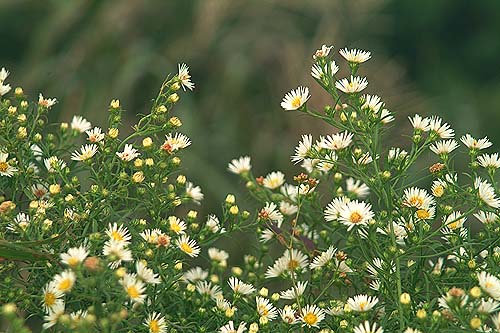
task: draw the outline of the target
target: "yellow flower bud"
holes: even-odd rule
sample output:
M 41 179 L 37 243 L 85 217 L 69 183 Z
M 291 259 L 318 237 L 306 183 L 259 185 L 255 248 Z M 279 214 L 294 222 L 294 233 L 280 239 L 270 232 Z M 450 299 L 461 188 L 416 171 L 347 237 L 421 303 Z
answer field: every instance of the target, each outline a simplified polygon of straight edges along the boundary
M 180 98 L 178 94 L 176 93 L 174 93 L 170 95 L 167 99 L 168 101 L 172 103 L 176 103 Z
M 120 278 L 124 277 L 127 271 L 126 270 L 124 267 L 121 267 L 116 270 L 115 271 L 115 275 Z
M 267 288 L 264 287 L 260 289 L 259 294 L 263 297 L 267 297 L 269 292 Z
M 186 177 L 183 175 L 179 175 L 176 180 L 177 184 L 182 185 L 184 185 L 186 182 Z
M 132 177 L 132 180 L 136 183 L 142 183 L 144 181 L 145 177 L 142 171 L 138 171 L 140 172 L 135 172 Z
M 175 127 L 179 127 L 183 125 L 182 124 L 181 120 L 177 117 L 173 117 L 169 119 L 169 123 L 173 126 Z
M 145 161 L 146 166 L 148 166 L 149 167 L 154 165 L 154 160 L 151 158 L 147 158 Z
M 108 136 L 113 139 L 117 138 L 119 134 L 119 130 L 116 128 L 112 128 L 108 129 Z
M 59 193 L 60 193 L 61 188 L 59 184 L 52 184 L 49 186 L 49 190 L 50 194 L 55 195 Z
M 8 111 L 8 113 L 12 115 L 16 113 L 17 111 L 17 107 L 13 106 L 9 106 Z
M 481 293 L 481 288 L 477 286 L 476 286 L 472 288 L 471 288 L 469 293 L 470 293 L 471 296 L 475 298 L 479 298 L 481 296 L 482 292 Z
M 237 276 L 241 276 L 243 272 L 243 270 L 239 267 L 236 266 L 231 269 L 231 270 L 233 274 Z
M 142 167 L 144 162 L 142 159 L 138 158 L 134 160 L 134 166 L 138 168 Z
M 15 95 L 19 96 L 23 94 L 23 88 L 21 87 L 16 87 L 14 92 L 15 94 Z
M 470 320 L 470 325 L 472 329 L 476 330 L 481 327 L 482 323 L 481 319 L 477 317 L 475 317 Z
M 239 209 L 237 205 L 234 205 L 230 207 L 229 212 L 233 215 L 237 215 L 239 213 Z
M 235 202 L 235 196 L 231 194 L 228 194 L 226 197 L 225 202 L 228 204 L 234 204 Z
M 113 99 L 110 103 L 110 107 L 113 109 L 118 109 L 120 106 L 120 101 L 117 99 Z
M 400 296 L 400 301 L 403 305 L 407 305 L 410 304 L 411 300 L 411 298 L 409 294 L 407 293 L 402 293 Z
M 19 139 L 23 139 L 27 137 L 27 129 L 24 127 L 19 127 L 17 132 L 17 136 Z
M 183 266 L 183 263 L 181 262 L 179 262 L 175 264 L 174 267 L 175 269 L 179 271 L 182 270 Z
M 278 301 L 280 298 L 280 297 L 279 293 L 274 293 L 271 295 L 271 299 L 274 301 Z
M 147 137 L 143 139 L 142 143 L 143 147 L 147 148 L 151 146 L 153 143 L 153 141 L 151 137 Z

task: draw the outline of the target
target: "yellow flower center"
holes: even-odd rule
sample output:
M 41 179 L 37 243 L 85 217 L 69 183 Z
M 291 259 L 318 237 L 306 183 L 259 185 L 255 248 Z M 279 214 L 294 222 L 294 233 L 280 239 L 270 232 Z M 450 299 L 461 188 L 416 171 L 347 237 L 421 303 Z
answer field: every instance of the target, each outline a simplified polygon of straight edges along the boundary
M 270 313 L 269 312 L 265 305 L 260 305 L 259 307 L 259 311 L 258 311 L 261 316 L 266 316 Z
M 290 270 L 294 270 L 299 266 L 299 262 L 297 260 L 291 259 L 288 263 L 288 267 Z
M 363 311 L 364 311 L 365 307 L 368 305 L 367 302 L 361 302 L 359 305 L 360 310 Z
M 297 108 L 301 106 L 302 102 L 302 100 L 300 96 L 296 96 L 292 98 L 291 105 L 295 108 Z
M 439 185 L 435 187 L 433 191 L 434 196 L 439 197 L 441 197 L 444 193 L 444 187 L 441 185 Z
M 110 237 L 117 241 L 123 241 L 124 239 L 123 235 L 117 231 L 112 231 L 110 236 L 112 236 Z
M 422 198 L 418 197 L 413 197 L 409 199 L 409 202 L 411 206 L 418 207 L 422 206 L 423 202 Z
M 176 233 L 177 234 L 181 232 L 182 230 L 181 226 L 179 225 L 181 224 L 175 223 L 171 223 L 170 226 L 170 230 Z
M 75 257 L 72 257 L 67 260 L 69 266 L 73 266 L 72 267 L 77 265 L 80 261 L 79 259 Z
M 138 298 L 140 295 L 140 294 L 138 290 L 135 285 L 134 285 L 127 287 L 126 291 L 129 297 L 132 299 Z
M 5 162 L 0 162 L 0 172 L 6 172 L 8 170 L 8 166 L 10 166 Z
M 418 209 L 416 213 L 418 218 L 421 219 L 427 219 L 431 216 L 430 215 L 429 211 L 428 211 L 424 209 Z
M 304 322 L 309 325 L 313 325 L 317 322 L 318 318 L 314 313 L 310 312 L 306 314 L 303 319 L 304 319 Z
M 71 289 L 73 282 L 72 284 L 72 280 L 68 279 L 63 279 L 65 280 L 61 280 L 58 286 L 58 289 L 64 292 L 70 289 Z
M 180 247 L 183 252 L 184 250 L 184 252 L 189 254 L 193 253 L 193 248 L 187 243 L 182 243 Z
M 149 324 L 150 332 L 156 333 L 160 332 L 160 327 L 158 321 L 153 319 Z
M 47 292 L 44 297 L 44 301 L 45 305 L 49 307 L 55 304 L 56 298 L 55 294 L 51 293 L 52 292 Z
M 485 289 L 491 288 L 493 285 L 493 283 L 489 281 L 486 281 L 485 284 Z
M 357 212 L 352 212 L 350 216 L 350 221 L 353 223 L 359 223 L 362 219 L 362 215 Z

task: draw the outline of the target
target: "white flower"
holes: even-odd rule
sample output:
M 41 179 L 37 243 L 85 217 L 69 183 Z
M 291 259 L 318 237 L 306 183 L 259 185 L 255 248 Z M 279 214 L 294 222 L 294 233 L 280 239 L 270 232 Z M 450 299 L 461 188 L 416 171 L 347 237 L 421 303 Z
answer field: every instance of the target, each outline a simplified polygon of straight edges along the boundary
M 295 315 L 295 310 L 289 305 L 285 305 L 283 309 L 284 310 L 279 310 L 280 315 L 282 319 L 285 323 L 292 324 L 293 324 L 298 321 Z
M 229 162 L 228 169 L 229 171 L 235 174 L 242 174 L 247 172 L 251 170 L 251 159 L 248 155 L 243 157 L 238 158 L 240 159 L 233 159 L 230 164 Z
M 110 223 L 109 222 L 108 227 L 105 231 L 106 235 L 110 238 L 109 239 L 123 244 L 126 245 L 130 243 L 131 237 L 127 228 L 123 225 L 118 225 L 116 222 L 112 224 Z
M 426 190 L 415 187 L 411 187 L 413 188 L 405 189 L 403 199 L 403 205 L 409 207 L 414 207 L 420 209 L 424 208 L 428 208 L 435 203 L 434 198 L 428 194 Z
M 6 70 L 3 66 L 2 69 L 0 71 L 0 83 L 3 83 L 9 75 L 10 74 L 8 70 Z
M 353 162 L 359 165 L 366 165 L 374 161 L 373 160 L 373 159 L 369 152 L 367 152 L 363 154 L 358 158 L 356 160 L 355 156 L 352 156 L 352 158 Z M 378 156 L 377 157 L 378 159 Z
M 326 57 L 328 56 L 330 52 L 334 45 L 328 46 L 324 44 L 323 44 L 321 48 L 321 49 L 316 50 L 315 54 L 313 55 L 313 59 L 316 60 L 317 58 L 321 58 Z
M 44 318 L 43 329 L 47 329 L 53 326 L 58 322 L 60 316 L 61 317 L 65 312 L 65 306 L 64 302 L 58 302 L 60 303 L 56 303 Z
M 389 110 L 384 108 L 381 112 L 380 115 L 380 119 L 383 124 L 387 124 L 395 120 L 394 116 L 391 114 Z
M 442 139 L 450 139 L 454 137 L 454 130 L 449 127 L 451 126 L 446 123 L 442 124 L 442 119 L 436 116 L 434 116 L 430 118 L 429 123 L 429 130 L 436 134 Z
M 478 191 L 479 198 L 485 203 L 491 207 L 495 208 L 499 208 L 500 206 L 500 199 L 497 198 L 493 186 L 485 180 L 482 180 L 479 176 L 475 181 L 474 186 Z
M 91 123 L 81 116 L 73 116 L 72 120 L 70 125 L 72 129 L 77 131 L 81 133 L 85 132 L 91 129 Z
M 47 109 L 51 107 L 57 103 L 57 99 L 55 98 L 47 98 L 46 100 L 40 92 L 39 97 L 38 104 L 43 107 L 47 108 Z
M 346 203 L 350 201 L 351 200 L 347 197 L 343 196 L 332 199 L 332 202 L 329 203 L 325 209 L 324 214 L 326 222 L 327 221 L 333 221 L 338 219 L 339 217 L 340 212 L 340 208 Z
M 148 327 L 149 331 L 149 333 L 166 333 L 167 331 L 167 325 L 164 317 L 159 313 L 153 312 L 151 315 L 150 313 L 144 323 L 144 326 Z
M 95 127 L 91 130 L 87 130 L 86 133 L 88 137 L 87 140 L 92 143 L 97 143 L 103 140 L 105 136 L 105 135 L 99 127 Z
M 439 155 L 443 154 L 445 155 L 450 153 L 458 147 L 458 144 L 456 140 L 452 139 L 448 140 L 445 140 L 439 141 L 430 146 L 430 150 L 434 152 L 435 154 Z
M 498 218 L 498 217 L 495 213 L 482 211 L 478 211 L 480 212 L 474 214 L 474 215 L 481 223 L 486 224 L 492 223 L 496 221 Z
M 219 331 L 221 333 L 242 333 L 246 331 L 246 324 L 245 322 L 241 322 L 238 327 L 237 330 L 234 326 L 234 325 L 233 321 L 229 321 L 229 323 L 221 327 Z
M 282 172 L 278 171 L 276 172 L 272 172 L 270 173 L 264 178 L 263 183 L 264 187 L 271 189 L 275 189 L 281 186 L 285 181 L 285 176 Z
M 142 304 L 146 298 L 145 292 L 146 290 L 146 285 L 142 281 L 137 279 L 132 275 L 126 274 L 122 280 L 120 281 L 125 291 L 132 302 L 135 303 Z
M 337 250 L 332 244 L 327 250 L 323 252 L 318 256 L 314 258 L 312 263 L 310 265 L 310 269 L 315 269 L 323 267 L 331 261 L 334 257 Z
M 480 304 L 477 310 L 481 313 L 491 313 L 496 311 L 500 309 L 500 302 L 490 299 L 486 300 L 482 299 Z
M 300 141 L 298 145 L 295 149 L 295 153 L 291 158 L 292 162 L 296 164 L 301 162 L 302 161 L 307 157 L 313 146 L 313 139 L 312 135 L 308 134 L 310 135 L 302 135 L 302 141 Z
M 186 223 L 175 216 L 169 216 L 168 218 L 169 226 L 169 230 L 175 233 L 176 234 L 184 234 L 187 227 Z
M 300 86 L 296 89 L 291 91 L 285 95 L 281 103 L 281 107 L 286 110 L 290 111 L 292 110 L 296 110 L 302 107 L 307 101 L 310 97 L 309 92 L 309 88 Z
M 424 132 L 426 132 L 430 130 L 430 119 L 428 118 L 422 118 L 420 115 L 416 114 L 415 114 L 413 118 L 409 117 L 408 118 L 410 121 L 412 125 L 415 130 L 420 130 Z
M 49 313 L 54 311 L 55 308 L 61 305 L 64 305 L 64 300 L 60 298 L 64 295 L 62 291 L 58 290 L 54 281 L 50 281 L 49 283 L 45 285 L 42 291 L 43 297 L 42 304 L 45 311 Z
M 80 152 L 76 151 L 72 153 L 71 159 L 77 161 L 85 161 L 92 158 L 97 152 L 99 147 L 95 144 L 86 144 L 88 145 L 84 145 L 80 148 Z
M 494 299 L 496 300 L 500 300 L 500 279 L 492 275 L 487 272 L 483 271 L 484 272 L 477 273 L 477 276 L 479 283 L 480 286 L 483 290 L 485 292 Z
M 208 272 L 203 270 L 202 268 L 197 266 L 187 271 L 183 274 L 182 278 L 184 281 L 188 281 L 193 283 L 197 281 L 204 280 L 208 277 Z
M 380 271 L 381 272 L 388 272 L 391 274 L 395 272 L 396 268 L 394 263 L 393 262 L 389 263 L 386 263 L 381 259 L 377 257 L 373 259 L 372 263 L 368 263 L 367 268 L 368 272 L 372 275 L 373 278 L 378 277 Z
M 360 181 L 361 180 L 355 180 L 354 178 L 350 177 L 346 179 L 346 184 L 347 192 L 354 194 L 357 198 L 362 199 L 366 198 L 370 193 L 370 190 L 368 186 Z
M 303 326 L 314 327 L 319 327 L 319 323 L 325 318 L 325 311 L 315 305 L 305 305 L 307 306 L 303 307 L 301 312 L 300 313 L 300 320 L 304 323 Z
M 309 262 L 308 258 L 305 254 L 300 251 L 296 249 L 292 249 L 291 251 L 286 250 L 282 258 L 284 258 L 286 263 L 287 268 L 289 271 L 293 271 L 299 269 L 304 269 L 308 266 Z
M 402 333 L 423 333 L 420 330 L 416 329 L 414 329 L 409 327 Z
M 256 296 L 256 308 L 258 313 L 261 318 L 263 317 L 271 321 L 272 320 L 277 317 L 278 313 L 276 309 L 270 302 L 268 299 L 258 296 Z
M 162 281 L 158 274 L 154 273 L 153 269 L 148 268 L 145 261 L 141 260 L 137 261 L 136 262 L 136 267 L 137 277 L 141 280 L 146 283 L 153 284 L 158 284 Z
M 179 248 L 182 251 L 191 257 L 196 257 L 200 254 L 200 249 L 195 240 L 189 238 L 189 236 L 185 235 L 181 235 L 179 239 L 176 240 L 176 244 Z
M 136 158 L 136 157 L 140 156 L 140 153 L 130 144 L 125 144 L 125 146 L 123 152 L 116 152 L 116 155 L 123 161 L 130 161 Z
M 212 283 L 208 281 L 199 281 L 195 283 L 196 289 L 201 295 L 207 295 L 211 298 L 213 299 L 217 299 L 222 297 L 222 293 L 221 288 L 217 285 L 212 285 Z
M 230 277 L 228 281 L 229 286 L 230 286 L 234 293 L 235 293 L 243 295 L 247 295 L 253 293 L 256 289 L 250 284 L 244 283 L 237 278 L 235 277 Z
M 11 89 L 11 88 L 10 84 L 4 85 L 5 84 L 0 84 L 0 96 L 2 96 L 8 93 Z
M 487 168 L 495 169 L 500 168 L 500 160 L 498 152 L 493 154 L 485 154 L 478 156 L 478 162 L 482 167 Z
M 53 156 L 47 159 L 44 159 L 44 163 L 46 168 L 49 173 L 55 173 L 56 171 L 63 170 L 65 167 L 66 169 L 66 163 L 55 156 Z
M 467 134 L 463 136 L 462 135 L 461 140 L 465 146 L 466 146 L 470 149 L 479 150 L 485 149 L 490 147 L 492 144 L 488 139 L 487 137 L 478 140 L 474 138 L 469 134 Z
M 365 321 L 365 322 L 354 328 L 353 333 L 383 333 L 384 331 L 381 326 L 377 330 L 377 324 L 375 323 L 374 322 L 372 326 L 368 321 Z
M 17 168 L 13 167 L 7 162 L 9 154 L 0 152 L 0 174 L 1 176 L 12 177 L 18 170 Z
M 228 252 L 213 247 L 208 249 L 208 255 L 210 259 L 217 262 L 224 268 L 227 264 L 227 260 L 229 256 Z
M 393 162 L 391 161 L 398 160 L 403 160 L 407 157 L 408 153 L 407 151 L 398 147 L 394 148 L 391 148 L 388 153 L 388 161 Z
M 63 263 L 71 267 L 74 267 L 81 263 L 85 260 L 89 253 L 85 246 L 81 246 L 79 247 L 71 248 L 66 252 L 68 253 L 61 253 L 60 257 Z
M 443 217 L 444 223 L 444 225 L 452 230 L 455 230 L 461 228 L 465 222 L 466 218 L 465 216 L 461 217 L 463 214 L 459 211 L 454 211 L 449 215 L 445 217 Z
M 76 279 L 76 276 L 74 272 L 70 270 L 66 270 L 57 275 L 53 277 L 54 287 L 58 292 L 65 293 L 70 292 L 73 287 Z
M 189 67 L 184 63 L 178 65 L 178 77 L 184 91 L 185 91 L 187 87 L 189 90 L 193 90 L 195 86 L 193 82 L 191 81 L 191 77 L 189 73 Z
M 324 137 L 321 137 L 318 143 L 318 147 L 327 149 L 332 150 L 338 150 L 343 149 L 349 146 L 352 142 L 353 134 L 346 131 L 344 132 L 338 133 Z
M 103 255 L 108 257 L 111 260 L 109 264 L 110 268 L 114 269 L 118 267 L 122 261 L 133 261 L 132 254 L 130 250 L 126 248 L 126 244 L 124 242 L 120 242 L 112 239 L 105 242 L 103 249 Z
M 298 210 L 298 206 L 289 203 L 285 201 L 281 201 L 280 204 L 279 209 L 281 213 L 288 216 L 296 214 Z
M 355 296 L 348 299 L 346 303 L 348 304 L 353 311 L 360 312 L 365 312 L 370 310 L 379 302 L 378 298 L 373 296 L 369 296 L 365 294 L 361 294 Z
M 350 81 L 346 78 L 340 80 L 335 83 L 335 87 L 345 93 L 356 93 L 360 92 L 366 88 L 368 84 L 368 82 L 365 77 L 361 78 L 362 77 L 353 77 L 351 74 Z
M 497 331 L 500 332 L 500 312 L 496 314 L 491 317 L 493 324 L 494 324 Z
M 348 62 L 357 64 L 365 62 L 371 58 L 371 54 L 370 52 L 356 49 L 347 50 L 349 49 L 345 48 L 340 50 L 339 51 L 339 52 Z
M 351 230 L 354 226 L 361 225 L 366 225 L 374 216 L 372 209 L 371 204 L 361 201 L 355 200 L 346 203 L 340 207 L 339 214 L 339 221 L 345 225 L 348 226 L 348 230 Z
M 212 214 L 209 214 L 206 223 L 207 228 L 211 231 L 211 232 L 216 233 L 220 231 L 220 233 L 224 233 L 226 229 L 222 228 L 221 230 L 220 226 L 220 222 L 216 215 Z
M 191 140 L 185 135 L 181 133 L 175 133 L 173 136 L 170 132 L 166 137 L 165 141 L 164 142 L 161 147 L 161 149 L 165 151 L 170 154 L 171 154 L 181 149 L 183 149 L 191 145 Z
M 193 186 L 195 185 L 191 182 L 187 182 L 186 185 L 186 195 L 191 198 L 192 198 L 194 202 L 199 203 L 204 197 L 203 193 L 201 192 L 201 188 L 198 186 Z
M 262 208 L 258 215 L 260 219 L 264 219 L 269 220 L 276 223 L 281 223 L 283 220 L 283 216 L 280 211 L 277 210 L 277 205 L 271 202 L 266 202 L 265 207 Z
M 379 96 L 367 94 L 362 96 L 362 101 L 364 101 L 363 105 L 360 108 L 365 109 L 369 110 L 374 113 L 378 113 L 383 106 L 384 104 Z
M 303 295 L 307 286 L 308 282 L 309 281 L 298 281 L 296 285 L 296 287 L 292 287 L 284 291 L 280 292 L 280 299 L 294 300 Z
M 311 76 L 316 79 L 321 81 L 325 76 L 330 75 L 334 75 L 338 72 L 339 68 L 336 63 L 332 60 L 329 65 L 327 64 L 322 67 L 318 64 L 313 64 L 311 68 Z
M 274 264 L 267 269 L 265 275 L 266 278 L 272 278 L 279 277 L 287 271 L 288 267 L 288 261 L 285 257 L 281 257 L 276 260 Z

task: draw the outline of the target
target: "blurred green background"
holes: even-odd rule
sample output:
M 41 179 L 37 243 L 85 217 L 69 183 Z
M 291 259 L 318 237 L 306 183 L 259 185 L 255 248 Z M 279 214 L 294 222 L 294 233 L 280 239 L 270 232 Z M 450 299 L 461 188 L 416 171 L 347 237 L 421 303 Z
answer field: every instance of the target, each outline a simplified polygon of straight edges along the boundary
M 97 125 L 105 125 L 107 107 L 111 98 L 119 98 L 127 111 L 127 121 L 132 123 L 137 113 L 146 112 L 164 76 L 177 70 L 177 63 L 184 62 L 190 65 L 196 88 L 193 93 L 182 94 L 176 113 L 185 123 L 181 131 L 192 137 L 194 145 L 184 154 L 186 174 L 203 188 L 206 197 L 203 213 L 218 212 L 218 205 L 228 192 L 239 194 L 240 204 L 246 208 L 251 207 L 237 178 L 226 171 L 227 161 L 244 154 L 252 155 L 255 175 L 278 169 L 287 171 L 289 176 L 300 169 L 289 162 L 289 157 L 302 133 L 329 133 L 321 123 L 295 113 L 284 113 L 280 107 L 280 101 L 285 92 L 302 84 L 312 87 L 311 105 L 319 108 L 329 101 L 310 76 L 311 54 L 324 43 L 335 45 L 335 52 L 346 45 L 372 51 L 373 57 L 361 70 L 371 83 L 366 91 L 382 95 L 389 108 L 399 116 L 391 143 L 403 145 L 400 135 L 409 129 L 407 114 L 442 115 L 461 135 L 465 130 L 476 136 L 488 135 L 498 146 L 500 114 L 500 0 L 432 0 L 407 1 L 397 0 L 238 1 L 234 0 L 122 1 L 42 1 L 0 0 L 0 64 L 12 72 L 9 84 L 23 86 L 26 93 L 35 98 L 40 91 L 61 101 L 52 111 L 53 121 L 70 121 L 72 114 L 81 114 Z

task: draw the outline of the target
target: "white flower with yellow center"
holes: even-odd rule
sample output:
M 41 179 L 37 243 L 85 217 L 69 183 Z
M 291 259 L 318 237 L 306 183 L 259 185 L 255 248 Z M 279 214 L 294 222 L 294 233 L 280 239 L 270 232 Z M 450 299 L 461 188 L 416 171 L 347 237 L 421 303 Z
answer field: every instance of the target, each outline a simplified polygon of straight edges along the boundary
M 42 94 L 40 92 L 39 96 L 38 105 L 45 108 L 50 108 L 57 103 L 57 99 L 55 98 L 44 98 Z
M 350 80 L 346 78 L 344 78 L 340 80 L 335 83 L 335 87 L 345 93 L 351 94 L 358 93 L 365 89 L 367 87 L 368 83 L 368 82 L 365 77 L 355 77 L 351 75 Z
M 368 321 L 365 321 L 365 322 L 354 328 L 353 333 L 383 333 L 384 331 L 382 327 L 378 327 L 377 329 L 377 324 L 375 323 L 374 322 L 372 326 Z
M 109 266 L 114 269 L 121 265 L 122 261 L 133 261 L 132 252 L 126 247 L 126 243 L 112 239 L 110 239 L 104 244 L 103 251 L 103 255 L 107 256 L 110 260 Z
M 91 123 L 81 116 L 73 116 L 72 120 L 70 125 L 72 129 L 81 133 L 85 132 L 91 129 L 92 126 Z
M 432 195 L 436 197 L 441 197 L 444 195 L 445 191 L 446 188 L 448 184 L 444 181 L 440 179 L 433 181 L 431 188 Z
M 296 89 L 291 91 L 285 95 L 281 103 L 281 107 L 285 110 L 289 111 L 296 110 L 302 107 L 307 101 L 310 97 L 309 92 L 309 88 L 300 86 Z
M 191 145 L 191 140 L 185 135 L 181 133 L 176 133 L 174 134 L 170 133 L 166 135 L 166 138 L 164 142 L 161 147 L 161 149 L 165 151 L 170 154 L 171 154 L 181 149 L 183 149 Z
M 415 130 L 419 130 L 425 132 L 429 131 L 430 129 L 430 119 L 428 118 L 424 118 L 417 114 L 416 113 L 412 119 L 412 117 L 408 117 L 414 129 Z
M 237 159 L 234 159 L 229 163 L 228 168 L 229 171 L 235 174 L 241 174 L 249 172 L 251 169 L 251 158 L 248 156 L 244 156 Z
M 234 277 L 230 277 L 228 281 L 228 283 L 230 287 L 233 291 L 235 293 L 243 295 L 247 295 L 253 293 L 256 289 L 250 284 L 245 283 L 239 280 L 238 278 Z
M 241 322 L 237 328 L 235 328 L 233 321 L 229 321 L 228 324 L 225 325 L 220 328 L 219 332 L 222 333 L 242 333 L 246 331 L 246 324 L 245 322 Z
M 121 283 L 126 293 L 132 302 L 142 304 L 146 297 L 145 293 L 146 289 L 146 285 L 141 281 L 137 279 L 132 275 L 126 274 L 121 281 Z
M 63 299 L 61 299 L 64 295 L 62 291 L 58 290 L 54 281 L 50 281 L 42 290 L 43 298 L 42 303 L 44 310 L 48 313 L 53 312 L 53 308 L 54 309 L 64 303 Z
M 358 312 L 366 312 L 370 310 L 379 302 L 378 298 L 373 296 L 369 296 L 365 294 L 361 294 L 355 296 L 348 299 L 346 303 L 351 309 L 352 310 Z
M 477 274 L 478 281 L 480 286 L 483 290 L 485 292 L 489 295 L 494 299 L 496 300 L 500 300 L 500 279 L 495 276 L 492 275 L 487 272 L 484 271 Z
M 61 316 L 64 315 L 65 311 L 65 306 L 64 302 L 61 302 L 52 307 L 51 311 L 49 311 L 47 315 L 44 316 L 44 318 L 43 329 L 47 329 L 55 325 L 58 321 Z
M 303 307 L 301 312 L 300 313 L 300 319 L 303 323 L 303 326 L 312 327 L 319 327 L 319 323 L 325 318 L 325 311 L 315 305 L 305 305 L 307 306 Z
M 212 283 L 208 281 L 197 281 L 195 285 L 197 292 L 201 294 L 202 295 L 207 295 L 212 299 L 217 299 L 223 297 L 222 291 L 220 287 L 217 285 L 212 285 Z
M 53 277 L 54 287 L 58 292 L 65 293 L 71 291 L 76 280 L 76 276 L 74 272 L 70 270 L 66 270 L 57 275 Z
M 500 160 L 498 152 L 493 154 L 485 154 L 478 156 L 477 160 L 478 160 L 479 165 L 480 165 L 484 168 L 492 169 L 496 169 L 500 168 Z
M 283 258 L 285 258 L 288 271 L 292 272 L 296 270 L 301 270 L 306 269 L 309 263 L 309 260 L 307 256 L 299 250 L 295 249 L 290 250 L 292 251 L 286 250 L 284 253 Z
M 329 263 L 332 259 L 334 259 L 337 249 L 332 245 L 327 250 L 323 252 L 318 256 L 315 257 L 310 265 L 310 269 L 317 269 L 323 267 Z
M 145 230 L 139 234 L 147 243 L 152 244 L 156 244 L 158 243 L 158 239 L 162 232 L 160 229 L 147 229 Z
M 162 313 L 152 312 L 154 313 L 148 315 L 147 319 L 145 320 L 144 325 L 148 328 L 150 333 L 166 333 L 167 331 L 167 324 L 165 318 L 160 314 Z
M 466 220 L 466 216 L 462 216 L 463 214 L 459 211 L 455 211 L 450 214 L 450 215 L 443 217 L 444 222 L 444 226 L 448 227 L 449 229 L 454 230 L 461 228 Z
M 350 201 L 349 197 L 343 196 L 340 197 L 334 198 L 327 206 L 325 209 L 324 214 L 326 222 L 327 221 L 334 221 L 338 219 L 339 217 L 341 207 L 343 207 L 346 203 Z
M 185 91 L 186 89 L 193 90 L 195 86 L 193 82 L 191 81 L 191 77 L 189 73 L 189 67 L 184 63 L 178 65 L 178 75 L 177 75 L 183 89 Z
M 0 176 L 12 177 L 18 170 L 18 169 L 12 166 L 8 163 L 8 158 L 9 154 L 0 152 Z
M 110 223 L 108 227 L 105 232 L 109 239 L 117 242 L 124 243 L 125 245 L 130 243 L 131 237 L 128 230 L 125 226 L 121 225 L 118 225 L 116 222 L 112 224 Z
M 267 175 L 264 179 L 263 181 L 263 185 L 267 188 L 271 189 L 275 189 L 279 187 L 284 184 L 285 180 L 285 176 L 282 172 L 278 171 L 274 172 L 272 172 Z
M 371 58 L 371 54 L 370 52 L 356 49 L 349 49 L 346 48 L 339 50 L 339 52 L 347 61 L 351 63 L 358 64 L 365 62 Z
M 280 299 L 295 300 L 299 297 L 303 295 L 308 284 L 308 281 L 298 281 L 295 287 L 292 287 L 284 291 L 280 292 Z
M 348 147 L 352 142 L 353 134 L 346 131 L 344 132 L 338 133 L 324 137 L 321 137 L 317 144 L 319 148 L 322 148 L 335 151 L 343 149 Z
M 197 266 L 185 272 L 182 277 L 182 280 L 185 281 L 193 283 L 197 281 L 205 280 L 208 276 L 208 272 Z
M 185 235 L 181 235 L 176 241 L 176 245 L 178 246 L 181 251 L 185 253 L 191 257 L 196 257 L 200 254 L 200 249 L 195 240 L 189 238 L 189 236 Z
M 30 224 L 30 220 L 31 222 L 30 216 L 24 213 L 20 212 L 16 216 L 13 223 L 11 223 L 7 226 L 7 230 L 15 232 L 20 230 L 25 231 L 28 227 Z
M 54 173 L 58 171 L 59 170 L 64 170 L 62 169 L 66 168 L 66 163 L 55 156 L 53 156 L 51 157 L 43 160 L 46 168 L 49 173 Z
M 144 282 L 150 284 L 158 284 L 162 281 L 158 274 L 154 273 L 155 272 L 151 269 L 147 267 L 146 261 L 142 260 L 138 260 L 140 261 L 136 261 L 136 267 L 137 277 Z
M 75 267 L 84 261 L 87 257 L 89 253 L 85 246 L 81 246 L 79 247 L 71 248 L 65 253 L 61 253 L 60 257 L 63 263 L 73 268 Z
M 414 207 L 419 209 L 424 208 L 428 208 L 435 203 L 434 198 L 428 194 L 426 190 L 415 187 L 411 187 L 413 188 L 405 189 L 403 199 L 403 205 L 409 207 Z
M 445 140 L 439 141 L 430 146 L 430 150 L 436 154 L 439 155 L 446 155 L 450 153 L 458 147 L 458 144 L 456 140 L 452 139 L 448 140 Z
M 123 161 L 130 161 L 141 155 L 131 144 L 125 144 L 125 146 L 123 152 L 116 152 L 116 155 Z
M 278 313 L 275 307 L 270 303 L 269 299 L 264 298 L 259 296 L 256 296 L 256 308 L 257 312 L 261 318 L 265 318 L 270 321 L 274 319 L 278 316 Z
M 495 191 L 492 185 L 485 180 L 483 180 L 479 177 L 477 177 L 474 183 L 474 186 L 478 191 L 479 198 L 486 204 L 491 207 L 495 208 L 499 208 L 500 206 L 500 199 L 497 198 L 496 195 Z
M 283 321 L 288 324 L 292 324 L 296 323 L 298 319 L 296 318 L 295 314 L 295 310 L 289 305 L 285 305 L 283 309 L 278 311 Z
M 105 135 L 99 127 L 96 127 L 91 130 L 87 130 L 86 133 L 88 137 L 87 138 L 88 141 L 92 143 L 97 143 L 103 140 L 105 136 Z
M 334 45 L 328 46 L 325 44 L 323 44 L 321 48 L 321 49 L 316 50 L 316 51 L 313 56 L 314 61 L 315 60 L 319 58 L 323 58 L 328 56 L 330 52 Z
M 259 219 L 264 220 L 266 220 L 280 224 L 283 220 L 283 216 L 282 214 L 277 208 L 276 204 L 271 202 L 266 202 L 265 206 L 261 209 L 258 215 Z
M 186 195 L 191 198 L 192 198 L 195 203 L 199 203 L 204 197 L 203 192 L 202 194 L 201 189 L 199 186 L 195 186 L 192 182 L 187 182 L 186 185 Z
M 375 216 L 372 210 L 371 204 L 362 201 L 354 200 L 355 201 L 350 201 L 341 206 L 339 210 L 339 221 L 348 227 L 348 230 L 351 230 L 354 226 L 365 225 Z
M 176 234 L 184 234 L 187 227 L 186 223 L 175 216 L 169 216 L 168 220 L 169 226 L 169 230 Z
M 446 123 L 442 123 L 442 119 L 436 116 L 434 116 L 430 118 L 429 123 L 429 130 L 434 133 L 442 139 L 450 139 L 454 137 L 454 130 Z
M 96 154 L 98 150 L 98 146 L 95 144 L 86 144 L 88 145 L 84 145 L 80 148 L 80 152 L 76 151 L 71 155 L 71 159 L 77 161 L 85 161 L 90 159 Z
M 488 148 L 492 146 L 492 143 L 487 139 L 489 138 L 485 137 L 481 139 L 476 139 L 469 134 L 467 134 L 461 137 L 461 139 L 462 143 L 467 147 L 472 150 L 482 150 Z

